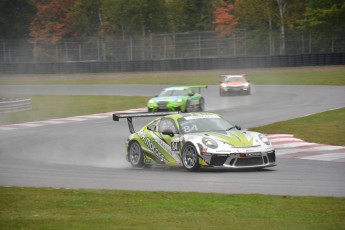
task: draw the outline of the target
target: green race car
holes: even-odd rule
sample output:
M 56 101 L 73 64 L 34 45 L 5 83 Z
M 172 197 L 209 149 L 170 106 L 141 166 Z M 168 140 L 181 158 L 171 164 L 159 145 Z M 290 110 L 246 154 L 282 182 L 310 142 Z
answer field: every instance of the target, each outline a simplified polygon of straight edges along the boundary
M 150 113 L 141 113 L 113 114 L 113 120 L 118 121 L 122 118 L 127 118 L 129 129 L 131 133 L 125 144 L 126 148 L 126 158 L 134 168 L 142 168 L 149 167 L 153 165 L 178 166 L 182 166 L 189 171 L 195 171 L 205 167 L 217 167 L 238 169 L 249 168 L 262 168 L 275 166 L 275 150 L 271 143 L 266 136 L 260 133 L 244 130 L 243 131 L 237 126 L 230 123 L 217 114 L 204 112 L 194 113 L 164 112 L 160 112 Z M 160 117 L 155 119 L 136 132 L 133 127 L 132 118 L 147 117 L 155 117 Z
M 149 100 L 148 105 L 147 103 L 148 112 L 171 111 L 191 112 L 194 111 L 204 111 L 205 105 L 205 101 L 204 97 L 200 93 L 200 88 L 207 88 L 207 85 L 196 85 L 194 86 L 178 86 L 166 88 L 157 96 Z M 194 91 L 198 88 L 198 92 Z

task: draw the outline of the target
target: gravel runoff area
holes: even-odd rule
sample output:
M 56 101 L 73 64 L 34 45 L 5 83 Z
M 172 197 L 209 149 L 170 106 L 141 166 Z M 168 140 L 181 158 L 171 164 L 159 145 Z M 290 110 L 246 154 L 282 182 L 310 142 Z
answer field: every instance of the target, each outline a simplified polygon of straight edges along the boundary
M 131 78 L 136 78 L 140 77 L 144 78 L 148 77 L 157 78 L 165 77 L 190 76 L 201 76 L 220 75 L 226 73 L 239 74 L 244 73 L 248 74 L 254 72 L 297 72 L 330 71 L 345 71 L 345 65 L 336 65 L 334 66 L 312 66 L 273 68 L 263 68 L 241 69 L 230 69 L 208 70 L 196 70 L 174 71 L 162 71 L 140 72 L 124 72 L 102 73 L 88 73 L 66 74 L 0 74 L 0 80 L 22 81 L 23 80 L 27 81 L 34 80 L 32 81 L 47 80 L 66 80 L 95 79 L 101 79 L 124 78 L 122 77 Z

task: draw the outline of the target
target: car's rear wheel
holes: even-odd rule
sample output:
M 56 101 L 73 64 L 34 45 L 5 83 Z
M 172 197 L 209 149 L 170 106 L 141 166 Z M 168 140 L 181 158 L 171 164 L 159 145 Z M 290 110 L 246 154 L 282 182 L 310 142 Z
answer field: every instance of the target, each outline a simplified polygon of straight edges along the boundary
M 141 168 L 144 167 L 144 159 L 143 152 L 140 145 L 137 141 L 134 141 L 130 143 L 128 150 L 128 155 L 129 161 L 133 167 L 137 168 Z
M 186 107 L 184 112 L 188 113 L 191 112 L 191 108 L 189 100 L 187 101 L 186 102 Z
M 199 103 L 199 111 L 204 111 L 205 107 L 205 102 L 204 98 L 200 98 Z
M 189 171 L 197 171 L 200 167 L 198 159 L 198 154 L 193 144 L 189 143 L 188 143 L 183 147 L 182 154 L 182 162 L 185 169 Z

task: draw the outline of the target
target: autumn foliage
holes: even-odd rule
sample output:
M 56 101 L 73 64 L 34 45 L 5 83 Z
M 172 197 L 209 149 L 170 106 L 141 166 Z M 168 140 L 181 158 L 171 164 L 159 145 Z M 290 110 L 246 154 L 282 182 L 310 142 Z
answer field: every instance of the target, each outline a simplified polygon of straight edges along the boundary
M 219 5 L 214 7 L 214 15 L 215 19 L 213 22 L 216 26 L 215 30 L 220 31 L 223 36 L 225 36 L 231 33 L 233 29 L 237 26 L 238 22 L 238 18 L 234 16 L 235 7 L 236 5 L 231 3 L 227 3 L 222 0 Z
M 30 25 L 30 36 L 39 40 L 48 41 L 55 44 L 63 38 L 66 37 L 70 37 L 74 35 L 70 29 L 73 21 L 73 17 L 70 8 L 73 4 L 75 0 L 53 0 L 49 1 L 37 0 L 31 0 L 31 4 L 36 8 L 37 12 Z

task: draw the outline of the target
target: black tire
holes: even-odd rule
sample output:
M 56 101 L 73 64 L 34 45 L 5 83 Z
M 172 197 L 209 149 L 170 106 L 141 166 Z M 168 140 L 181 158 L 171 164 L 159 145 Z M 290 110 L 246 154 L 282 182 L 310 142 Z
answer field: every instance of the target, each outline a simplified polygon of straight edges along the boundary
M 199 163 L 198 154 L 196 149 L 193 144 L 189 143 L 186 143 L 183 148 L 182 153 L 182 161 L 183 165 L 186 170 L 191 172 L 199 170 L 200 166 Z
M 140 145 L 137 141 L 133 141 L 129 144 L 128 151 L 128 157 L 129 161 L 134 168 L 142 168 L 145 166 L 144 161 L 144 157 L 143 152 Z
M 190 107 L 189 109 L 190 105 L 190 102 L 188 101 L 190 100 L 186 101 L 186 107 L 184 112 L 188 113 L 191 112 Z
M 225 95 L 224 91 L 220 89 L 219 92 L 219 93 L 221 97 L 225 96 Z
M 200 98 L 199 103 L 199 111 L 201 111 L 201 112 L 205 110 L 205 102 L 204 98 Z

